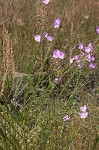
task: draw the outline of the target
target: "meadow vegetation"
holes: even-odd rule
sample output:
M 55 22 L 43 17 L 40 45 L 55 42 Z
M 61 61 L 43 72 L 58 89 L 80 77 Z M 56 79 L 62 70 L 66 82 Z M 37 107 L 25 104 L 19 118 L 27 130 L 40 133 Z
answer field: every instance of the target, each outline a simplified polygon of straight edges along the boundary
M 0 0 L 0 150 L 99 150 L 99 4 L 98 0 L 50 0 L 48 4 L 45 4 L 43 0 Z

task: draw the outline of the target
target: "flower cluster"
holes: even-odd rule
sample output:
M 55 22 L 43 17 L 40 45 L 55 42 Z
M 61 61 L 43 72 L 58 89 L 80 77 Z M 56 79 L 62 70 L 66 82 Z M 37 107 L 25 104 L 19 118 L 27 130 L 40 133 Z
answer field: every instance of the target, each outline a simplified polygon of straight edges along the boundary
M 47 34 L 49 33 L 45 32 L 43 34 L 44 38 L 48 40 L 48 41 L 52 41 L 53 39 L 53 37 Z
M 57 58 L 64 59 L 64 53 L 57 49 L 53 51 L 53 58 Z M 55 18 L 57 19 L 54 19 L 54 25 L 53 23 L 54 28 L 57 28 L 55 29 L 59 28 L 61 20 L 59 18 Z M 46 32 L 44 32 L 43 35 L 44 38 L 51 42 L 54 38 Z M 39 43 L 41 42 L 41 35 L 37 34 L 36 36 L 35 34 L 34 40 Z M 54 82 L 57 84 L 60 79 L 61 78 L 55 78 Z M 43 3 L 48 4 L 49 2 L 49 0 L 43 0 Z
M 85 104 L 84 106 L 80 107 L 80 112 L 78 113 L 81 119 L 83 119 L 84 117 L 84 119 L 88 116 L 88 112 L 87 111 L 86 112 L 87 108 Z M 70 120 L 70 116 L 69 115 L 65 115 L 63 118 L 63 121 L 69 121 Z
M 89 62 L 89 68 L 92 69 L 96 67 L 96 64 L 92 62 L 96 61 L 95 60 L 95 58 L 92 54 L 92 52 L 93 48 L 91 43 L 90 43 L 86 46 L 83 45 L 83 43 L 80 43 L 78 46 L 79 51 L 80 49 L 80 54 L 78 55 L 72 56 L 74 57 L 70 60 L 70 64 L 74 62 L 75 61 L 80 69 L 81 68 L 84 66 L 85 62 L 84 60 L 86 60 L 86 62 Z
M 43 34 L 43 37 L 47 39 L 48 41 L 52 41 L 53 39 L 53 37 L 48 35 L 47 31 L 46 33 L 45 31 Z M 37 36 L 36 34 L 34 38 L 35 40 L 35 41 L 40 43 L 41 39 L 41 35 L 37 34 Z
M 54 28 L 59 28 L 60 24 L 60 22 L 61 22 L 59 18 L 55 18 L 57 19 L 54 19 Z M 43 37 L 49 41 L 52 41 L 53 39 L 53 37 L 47 34 L 49 33 L 45 32 L 43 33 Z M 36 34 L 34 38 L 35 40 L 35 41 L 40 43 L 41 39 L 41 35 L 37 34 L 37 36 Z M 48 4 L 50 2 L 47 0 L 42 1 L 46 4 Z
M 53 57 L 56 58 L 64 59 L 64 53 L 62 52 L 58 49 L 57 49 L 53 51 Z
M 84 106 L 80 107 L 80 111 L 82 112 L 79 112 L 80 118 L 86 118 L 88 116 L 88 112 L 86 110 L 87 108 L 85 104 Z

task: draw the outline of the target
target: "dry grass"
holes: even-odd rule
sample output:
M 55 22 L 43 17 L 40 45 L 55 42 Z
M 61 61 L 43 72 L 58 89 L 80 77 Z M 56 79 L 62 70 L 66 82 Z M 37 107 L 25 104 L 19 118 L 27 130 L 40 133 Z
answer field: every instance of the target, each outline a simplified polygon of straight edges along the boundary
M 2 53 L 3 61 L 2 59 L 3 63 L 2 70 L 1 69 L 3 76 L 3 77 L 1 89 L 0 96 L 3 94 L 4 89 L 6 85 L 5 84 L 6 81 L 8 76 L 11 74 L 13 78 L 14 81 L 15 69 L 14 56 L 13 55 L 12 44 L 11 37 L 6 28 L 3 23 L 2 34 L 2 40 L 3 44 L 2 47 Z

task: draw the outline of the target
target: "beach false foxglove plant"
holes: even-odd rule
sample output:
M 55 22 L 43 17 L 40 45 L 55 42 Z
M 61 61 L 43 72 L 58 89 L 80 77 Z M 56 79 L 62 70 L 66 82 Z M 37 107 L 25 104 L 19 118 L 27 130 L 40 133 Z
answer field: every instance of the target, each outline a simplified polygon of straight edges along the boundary
M 59 28 L 61 20 L 59 18 L 55 18 L 57 19 L 54 19 L 54 26 L 53 24 L 54 28 Z
M 49 33 L 45 32 L 43 34 L 44 38 L 48 40 L 48 41 L 52 41 L 53 39 L 53 37 L 47 34 Z
M 53 58 L 57 58 L 64 59 L 64 53 L 62 52 L 58 49 L 57 49 L 53 51 Z
M 96 29 L 96 33 L 99 34 L 99 26 L 97 26 Z
M 44 0 L 42 2 L 45 4 L 47 4 L 51 1 L 49 0 Z
M 70 120 L 70 116 L 67 115 L 63 117 L 63 121 L 69 121 Z
M 41 37 L 38 33 L 37 36 L 36 34 L 34 38 L 35 40 L 35 41 L 40 43 L 41 39 Z
M 79 112 L 79 115 L 82 120 L 84 117 L 84 119 L 88 116 L 88 112 L 87 111 L 86 112 L 87 108 L 85 104 L 84 106 L 80 107 L 80 111 L 82 112 Z

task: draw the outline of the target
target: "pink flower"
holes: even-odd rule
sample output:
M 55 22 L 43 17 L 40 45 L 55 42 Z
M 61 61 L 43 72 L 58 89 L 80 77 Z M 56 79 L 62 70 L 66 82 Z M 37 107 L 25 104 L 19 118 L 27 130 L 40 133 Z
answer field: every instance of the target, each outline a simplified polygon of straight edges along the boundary
M 64 59 L 64 53 L 57 49 L 53 51 L 53 57 L 56 58 Z
M 93 61 L 95 60 L 95 59 L 94 55 L 93 57 L 90 53 L 86 55 L 86 61 L 90 61 L 88 62 Z
M 84 111 L 86 112 L 83 112 L 79 113 L 81 119 L 82 118 L 86 118 L 88 116 L 88 112 Z
M 45 4 L 48 4 L 50 0 L 43 0 L 44 5 Z
M 78 45 L 78 49 L 82 50 L 83 49 L 84 49 L 83 43 L 81 43 Z
M 52 41 L 53 39 L 53 37 L 48 35 L 48 33 L 46 32 L 44 32 L 43 35 L 48 41 Z
M 96 33 L 99 34 L 99 26 L 97 26 L 96 29 Z
M 72 59 L 70 59 L 70 64 L 74 62 L 72 61 L 80 62 L 80 60 L 78 55 L 75 55 L 75 57 L 74 55 Z
M 91 54 L 90 53 L 86 55 L 86 61 L 89 61 L 90 63 L 91 59 Z
M 58 81 L 60 81 L 60 78 L 58 77 L 56 77 L 54 81 L 57 85 Z
M 81 62 L 79 62 L 78 66 L 79 68 L 83 68 L 84 64 Z
M 80 58 L 78 57 L 80 56 L 77 55 L 73 56 L 74 61 L 75 60 L 78 60 Z
M 48 33 L 46 32 L 44 32 L 43 35 L 46 39 L 48 35 Z
M 73 63 L 74 59 L 75 58 L 71 58 L 70 60 L 70 64 Z
M 51 36 L 47 36 L 47 40 L 50 41 L 54 40 L 53 39 L 53 37 Z
M 90 70 L 91 69 L 94 69 L 96 66 L 97 65 L 91 62 L 89 65 Z
M 86 53 L 82 52 L 79 54 L 80 58 L 82 58 L 85 54 Z
M 63 121 L 69 121 L 70 120 L 70 116 L 67 115 L 63 117 Z
M 90 43 L 91 44 L 87 44 L 89 45 L 85 47 L 84 50 L 86 53 L 90 53 L 92 50 L 92 44 Z
M 59 28 L 60 24 L 60 22 L 61 22 L 59 18 L 55 18 L 57 19 L 54 19 L 54 28 Z
M 80 109 L 82 112 L 86 112 L 87 107 L 86 106 L 85 104 L 84 106 L 80 107 Z
M 84 106 L 80 107 L 80 110 L 83 111 L 79 113 L 81 119 L 82 118 L 86 118 L 88 116 L 88 112 L 86 110 L 87 108 L 85 104 Z
M 36 42 L 40 42 L 41 38 L 42 37 L 38 34 L 37 34 L 34 39 L 35 39 Z
M 95 61 L 95 57 L 93 55 L 91 58 L 91 61 Z

